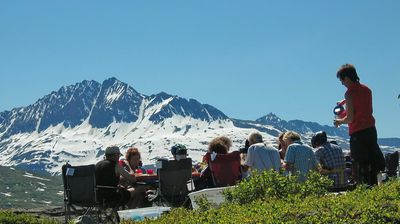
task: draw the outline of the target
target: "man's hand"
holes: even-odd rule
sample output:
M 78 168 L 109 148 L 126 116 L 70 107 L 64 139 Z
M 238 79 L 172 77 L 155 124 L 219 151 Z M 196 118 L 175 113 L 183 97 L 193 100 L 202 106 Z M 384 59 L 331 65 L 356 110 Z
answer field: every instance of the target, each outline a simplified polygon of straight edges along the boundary
M 292 171 L 293 167 L 294 167 L 293 164 L 294 163 L 283 162 L 282 166 L 285 170 L 290 171 Z
M 343 124 L 341 120 L 342 119 L 335 119 L 334 121 L 334 125 L 337 129 L 341 124 Z

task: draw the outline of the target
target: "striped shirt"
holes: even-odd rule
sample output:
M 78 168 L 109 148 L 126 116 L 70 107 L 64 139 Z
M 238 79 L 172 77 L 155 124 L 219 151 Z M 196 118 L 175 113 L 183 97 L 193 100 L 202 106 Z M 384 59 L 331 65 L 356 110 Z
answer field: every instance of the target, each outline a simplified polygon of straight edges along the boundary
M 252 168 L 250 169 L 256 169 L 261 171 L 264 170 L 274 169 L 275 171 L 279 171 L 280 167 L 280 160 L 279 153 L 277 149 L 271 146 L 267 146 L 262 143 L 257 143 L 255 144 L 254 144 L 249 147 L 247 157 L 245 163 L 243 164 Z
M 312 148 L 306 145 L 299 141 L 295 141 L 295 142 L 291 144 L 288 146 L 286 155 L 284 161 L 289 164 L 293 165 L 293 169 L 290 171 L 295 172 L 300 172 L 299 180 L 303 181 L 305 180 L 305 176 L 308 172 L 309 170 L 316 169 L 317 163 Z

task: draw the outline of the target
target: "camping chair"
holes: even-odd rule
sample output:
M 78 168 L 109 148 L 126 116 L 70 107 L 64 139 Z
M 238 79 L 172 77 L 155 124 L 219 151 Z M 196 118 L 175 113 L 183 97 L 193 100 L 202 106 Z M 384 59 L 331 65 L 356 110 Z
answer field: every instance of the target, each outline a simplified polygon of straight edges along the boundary
M 399 152 L 397 151 L 394 152 L 385 154 L 385 171 L 388 177 L 395 177 L 397 176 L 397 172 L 399 169 Z
M 240 152 L 236 151 L 226 154 L 217 154 L 213 160 L 212 154 L 207 154 L 208 165 L 210 169 L 215 188 L 216 187 L 223 187 L 236 185 L 236 183 L 240 180 L 241 176 L 241 165 Z
M 189 182 L 191 187 L 193 190 L 192 171 L 192 161 L 190 157 L 185 159 L 177 160 L 157 160 L 157 171 L 159 179 L 159 185 L 157 191 L 158 202 L 160 206 L 180 207 L 183 206 L 187 207 L 190 206 L 188 195 L 189 191 L 188 186 Z
M 107 204 L 103 202 L 99 202 L 97 199 L 97 190 L 100 188 L 111 188 L 104 186 L 96 186 L 95 169 L 95 165 L 72 166 L 68 163 L 62 166 L 62 175 L 64 187 L 64 201 L 65 223 L 68 223 L 71 218 L 71 214 L 77 216 L 81 215 L 82 219 L 86 219 L 86 221 L 82 220 L 82 222 L 88 222 L 103 223 L 104 219 L 108 223 L 120 222 L 116 211 L 115 205 Z M 109 215 L 107 208 L 111 208 L 111 211 Z

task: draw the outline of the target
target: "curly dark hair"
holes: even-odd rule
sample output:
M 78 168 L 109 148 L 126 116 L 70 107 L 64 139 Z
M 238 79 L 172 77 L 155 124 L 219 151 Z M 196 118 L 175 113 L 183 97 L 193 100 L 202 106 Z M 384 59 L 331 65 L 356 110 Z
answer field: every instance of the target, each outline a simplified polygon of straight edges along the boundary
M 227 154 L 228 152 L 228 148 L 225 142 L 219 138 L 214 138 L 209 144 L 209 148 L 208 146 L 209 152 L 214 152 L 218 154 Z

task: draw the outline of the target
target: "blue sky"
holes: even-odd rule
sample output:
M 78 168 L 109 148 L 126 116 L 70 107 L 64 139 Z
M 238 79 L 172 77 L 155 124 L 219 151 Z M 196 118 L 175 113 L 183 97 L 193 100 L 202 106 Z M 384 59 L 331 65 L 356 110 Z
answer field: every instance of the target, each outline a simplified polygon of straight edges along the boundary
M 1 0 L 0 8 L 0 111 L 28 105 L 64 85 L 69 85 L 86 80 L 102 81 L 113 76 L 130 85 L 139 92 L 150 95 L 161 91 L 213 105 L 230 117 L 253 120 L 272 112 L 285 120 L 298 119 L 331 125 L 333 118 L 332 110 L 336 101 L 343 98 L 345 89 L 336 78 L 336 72 L 341 64 L 351 63 L 356 66 L 362 83 L 367 84 L 373 91 L 375 115 L 379 137 L 400 137 L 400 102 L 397 98 L 400 92 L 400 13 L 400 1 L 395 0 L 379 1 L 258 1 L 216 0 L 120 1 L 25 1 Z

